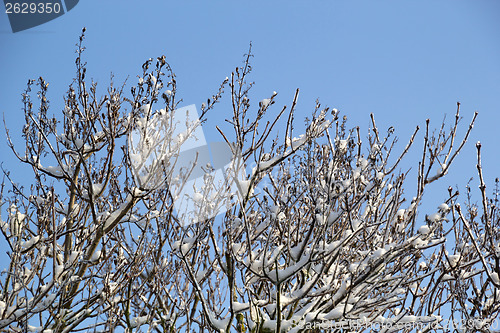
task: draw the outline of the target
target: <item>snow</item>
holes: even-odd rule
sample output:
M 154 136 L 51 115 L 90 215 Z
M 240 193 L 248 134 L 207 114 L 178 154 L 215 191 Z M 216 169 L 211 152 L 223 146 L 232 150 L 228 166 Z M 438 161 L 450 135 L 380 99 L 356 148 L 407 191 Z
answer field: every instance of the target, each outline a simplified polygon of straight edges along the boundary
M 29 332 L 38 332 L 42 330 L 42 329 L 41 325 L 40 327 L 37 327 L 30 325 L 27 326 Z
M 135 328 L 139 327 L 143 325 L 147 322 L 148 316 L 147 314 L 146 316 L 134 317 L 133 317 L 131 321 L 131 325 L 134 329 Z
M 341 151 L 345 151 L 347 148 L 347 146 L 348 140 L 339 140 L 337 144 L 337 148 Z
M 354 231 L 358 230 L 360 227 L 362 223 L 362 220 L 357 219 L 353 219 L 352 222 L 352 227 Z
M 101 254 L 101 251 L 99 250 L 95 250 L 90 259 L 91 262 L 95 262 L 96 261 L 100 258 Z
M 270 99 L 264 99 L 260 101 L 259 104 L 262 109 L 263 107 L 263 109 L 268 107 L 271 101 Z
M 248 194 L 249 196 L 252 195 L 253 191 L 253 189 L 250 190 L 250 180 L 238 180 L 238 186 L 240 190 L 242 195 L 245 196 Z
M 490 275 L 494 283 L 494 284 L 499 285 L 500 285 L 500 279 L 498 273 L 494 272 L 493 271 Z
M 343 280 L 340 287 L 337 292 L 333 295 L 332 300 L 334 302 L 336 302 L 340 300 L 345 297 L 346 292 L 347 294 L 347 289 L 350 284 L 350 281 L 348 280 Z
M 101 192 L 103 188 L 103 184 L 99 183 L 96 183 L 92 185 L 92 190 L 94 195 L 98 195 Z
M 139 109 L 139 111 L 145 113 L 143 114 L 147 114 L 150 109 L 151 109 L 151 105 L 149 104 L 146 104 L 142 105 Z
M 234 312 L 241 312 L 246 310 L 250 308 L 250 304 L 249 303 L 245 303 L 233 302 L 232 304 Z
M 455 267 L 459 261 L 460 257 L 461 256 L 456 254 L 454 255 L 449 255 L 447 256 L 450 263 L 452 267 Z
M 54 293 L 52 294 L 50 294 L 44 299 L 43 304 L 44 307 L 51 305 L 54 301 L 57 295 Z
M 23 309 L 19 309 L 14 312 L 14 316 L 15 318 L 19 318 L 23 316 L 25 314 L 26 310 Z
M 204 278 L 207 271 L 208 270 L 199 269 L 201 270 L 197 272 L 195 277 L 198 282 L 200 283 L 203 279 Z
M 192 198 L 194 202 L 198 203 L 202 202 L 204 197 L 203 197 L 202 193 L 198 192 L 194 193 Z
M 419 228 L 418 233 L 423 234 L 421 235 L 426 235 L 430 233 L 430 229 L 429 226 L 425 225 L 424 225 Z
M 33 237 L 27 241 L 23 242 L 21 245 L 22 248 L 27 249 L 31 248 L 31 247 L 39 241 L 40 237 L 41 236 L 37 236 Z
M 291 145 L 294 150 L 306 143 L 307 139 L 308 138 L 304 135 L 302 135 L 298 138 L 294 138 L 292 141 L 292 145 Z
M 301 259 L 296 263 L 284 269 L 278 271 L 277 276 L 278 274 L 278 281 L 284 281 L 300 270 L 305 265 L 309 262 L 309 257 L 305 255 L 303 255 Z M 276 276 L 277 275 L 273 274 L 270 276 L 273 281 L 276 279 Z
M 437 175 L 442 176 L 440 175 L 444 175 L 448 172 L 444 173 L 445 168 L 446 170 L 447 165 L 443 163 L 439 169 L 438 168 Z
M 361 158 L 359 161 L 359 166 L 360 166 L 362 170 L 366 169 L 366 166 L 367 168 L 369 162 L 364 158 Z
M 178 250 L 180 248 L 181 242 L 180 240 L 176 241 L 172 244 L 172 246 L 171 247 L 174 252 Z
M 189 252 L 189 251 L 194 245 L 194 240 L 193 242 L 189 242 L 189 241 L 183 244 L 182 245 L 180 249 L 182 254 L 185 255 Z
M 428 215 L 428 220 L 433 223 L 434 223 L 438 222 L 441 218 L 441 214 L 439 213 L 435 213 L 433 214 L 429 216 Z
M 111 224 L 115 222 L 115 221 L 124 211 L 130 203 L 132 201 L 132 197 L 129 193 L 125 202 L 121 204 L 121 206 L 114 211 L 107 217 L 104 227 L 104 229 L 107 229 Z
M 108 286 L 110 293 L 114 293 L 116 289 L 119 285 L 117 282 L 110 282 L 109 281 Z
M 225 331 L 226 328 L 229 323 L 230 318 L 222 319 L 223 320 L 216 319 L 212 313 L 209 313 L 209 319 L 212 324 L 220 331 Z
M 353 306 L 349 304 L 346 305 L 342 303 L 335 308 L 331 311 L 325 316 L 324 315 L 324 319 L 331 320 L 341 319 L 345 310 L 346 314 L 351 310 Z
M 182 144 L 182 141 L 183 143 L 186 137 L 186 134 L 184 133 L 180 133 L 174 138 L 173 142 L 177 145 Z
M 157 81 L 156 77 L 152 74 L 150 74 L 149 77 L 150 81 L 153 87 L 154 86 L 155 86 L 157 82 Z
M 75 142 L 75 144 L 77 148 L 78 149 L 82 148 L 84 144 L 84 141 L 81 139 L 76 139 Z
M 330 225 L 335 221 L 341 216 L 342 212 L 333 211 L 329 213 L 328 220 L 328 224 Z
M 372 256 L 373 259 L 375 260 L 379 258 L 384 255 L 387 252 L 384 248 L 380 248 L 375 251 L 374 252 Z
M 446 203 L 443 203 L 437 208 L 441 211 L 445 212 L 449 211 L 450 208 L 449 207 Z
M 318 311 L 312 311 L 308 313 L 307 312 L 305 319 L 306 322 L 312 322 L 317 315 L 318 315 Z
M 303 245 L 299 243 L 298 245 L 291 248 L 289 252 L 294 261 L 297 261 L 299 258 L 300 251 L 302 246 L 300 245 Z
M 353 172 L 353 176 L 351 177 L 355 180 L 359 178 L 361 174 L 361 168 L 360 167 L 356 168 Z
M 70 278 L 70 282 L 74 282 L 82 280 L 81 279 L 81 277 L 77 275 L 72 275 Z
M 262 326 L 263 330 L 267 332 L 267 330 L 274 331 L 276 331 L 277 321 L 275 320 L 265 320 Z
M 147 192 L 145 191 L 143 191 L 136 187 L 133 187 L 131 190 L 133 196 L 138 197 L 142 195 L 144 195 L 142 194 Z
M 54 281 L 59 281 L 59 280 L 61 277 L 62 273 L 64 269 L 64 265 L 57 265 L 55 266 L 54 277 Z
M 284 155 L 283 154 L 279 154 L 266 161 L 260 161 L 258 165 L 254 168 L 255 172 L 251 174 L 253 175 L 258 171 L 264 171 L 269 168 L 274 164 L 278 162 L 279 160 L 283 158 Z
M 63 171 L 61 167 L 59 166 L 49 166 L 47 167 L 43 167 L 42 170 L 48 173 L 52 174 L 56 176 L 61 176 L 63 173 Z
M 442 280 L 444 282 L 452 280 L 454 280 L 454 277 L 448 274 L 444 274 Z
M 412 241 L 412 245 L 416 247 L 417 248 L 425 247 L 425 246 L 429 243 L 425 241 L 420 238 L 416 238 Z

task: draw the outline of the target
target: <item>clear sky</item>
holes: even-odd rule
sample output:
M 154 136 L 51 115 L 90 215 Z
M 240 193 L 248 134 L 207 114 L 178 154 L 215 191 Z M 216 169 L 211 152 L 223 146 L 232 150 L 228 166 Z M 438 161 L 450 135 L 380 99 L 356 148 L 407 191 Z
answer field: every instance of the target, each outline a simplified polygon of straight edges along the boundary
M 121 82 L 128 76 L 135 81 L 144 60 L 165 54 L 177 75 L 180 95 L 187 104 L 199 105 L 216 91 L 220 82 L 240 63 L 253 42 L 253 78 L 256 83 L 254 94 L 258 100 L 268 97 L 274 90 L 278 92 L 277 104 L 289 104 L 297 87 L 301 89 L 297 119 L 310 115 L 316 99 L 348 116 L 350 126 L 360 125 L 363 132 L 367 132 L 370 112 L 375 114 L 378 124 L 383 130 L 393 125 L 402 145 L 417 125 L 423 127 L 426 118 L 431 118 L 431 127 L 438 127 L 445 113 L 452 120 L 458 100 L 462 103 L 463 127 L 471 119 L 474 111 L 479 111 L 479 117 L 470 142 L 440 187 L 431 188 L 442 201 L 447 193 L 439 191 L 451 185 L 464 187 L 469 178 L 476 175 L 474 142 L 483 142 L 485 177 L 490 194 L 494 178 L 500 176 L 499 137 L 500 108 L 500 1 L 492 0 L 346 1 L 119 1 L 115 0 L 95 1 L 85 0 L 65 15 L 43 25 L 18 33 L 12 33 L 5 12 L 0 13 L 0 111 L 17 142 L 21 143 L 20 129 L 23 121 L 21 94 L 28 79 L 42 76 L 48 81 L 53 113 L 58 113 L 62 106 L 62 96 L 74 74 L 75 44 L 82 28 L 87 27 L 86 56 L 88 75 L 105 87 L 112 71 L 117 82 Z M 28 169 L 20 167 L 13 159 L 2 133 L 0 137 L 0 162 L 20 180 Z M 211 114 L 208 125 L 220 123 L 231 114 L 229 109 L 221 107 Z M 421 134 L 406 166 L 410 166 L 418 160 L 422 145 Z M 213 129 L 207 127 L 208 138 L 217 139 Z

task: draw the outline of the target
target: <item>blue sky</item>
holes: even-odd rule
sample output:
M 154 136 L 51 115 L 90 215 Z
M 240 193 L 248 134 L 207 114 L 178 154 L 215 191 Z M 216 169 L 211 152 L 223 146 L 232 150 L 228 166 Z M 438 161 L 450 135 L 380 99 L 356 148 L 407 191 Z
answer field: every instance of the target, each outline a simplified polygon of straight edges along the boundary
M 253 93 L 257 101 L 278 91 L 277 104 L 289 104 L 297 87 L 301 89 L 297 116 L 298 120 L 311 114 L 317 97 L 325 105 L 339 109 L 352 126 L 360 125 L 363 133 L 367 133 L 370 113 L 374 113 L 381 130 L 394 125 L 402 146 L 417 125 L 424 126 L 426 118 L 431 118 L 431 127 L 438 127 L 445 113 L 452 120 L 458 101 L 462 102 L 463 128 L 477 109 L 479 116 L 471 140 L 444 181 L 429 188 L 437 199 L 436 207 L 447 195 L 443 190 L 450 185 L 464 187 L 470 177 L 476 176 L 474 143 L 480 139 L 483 144 L 483 162 L 488 190 L 491 194 L 494 177 L 500 176 L 498 148 L 500 144 L 498 132 L 500 85 L 500 1 L 456 1 L 245 1 L 108 1 L 82 1 L 70 12 L 43 25 L 18 33 L 12 33 L 5 12 L 0 13 L 0 111 L 17 142 L 21 143 L 20 131 L 23 120 L 21 94 L 28 79 L 42 76 L 50 83 L 49 96 L 52 102 L 52 112 L 57 114 L 62 107 L 62 97 L 74 75 L 75 44 L 82 28 L 87 27 L 86 56 L 89 76 L 97 80 L 103 89 L 109 82 L 110 72 L 114 73 L 116 82 L 120 83 L 128 76 L 134 81 L 145 59 L 165 54 L 177 75 L 179 91 L 185 105 L 194 104 L 199 105 L 216 91 L 220 82 L 240 65 L 251 41 L 253 45 L 253 80 L 257 82 Z M 21 180 L 29 170 L 14 161 L 2 133 L 0 137 L 0 160 L 5 168 L 15 172 L 15 178 Z M 218 139 L 212 125 L 219 124 L 231 113 L 229 109 L 221 107 L 211 114 L 205 130 L 209 139 Z M 422 132 L 404 167 L 415 165 L 421 153 Z

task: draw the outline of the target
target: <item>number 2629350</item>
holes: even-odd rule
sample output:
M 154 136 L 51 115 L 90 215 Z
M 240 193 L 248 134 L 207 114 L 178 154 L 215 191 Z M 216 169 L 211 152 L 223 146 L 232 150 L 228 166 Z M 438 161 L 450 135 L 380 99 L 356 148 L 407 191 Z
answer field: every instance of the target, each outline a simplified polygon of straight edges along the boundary
M 9 14 L 36 14 L 34 13 L 43 14 L 60 13 L 62 9 L 60 3 L 37 3 L 15 2 L 5 2 L 6 13 Z

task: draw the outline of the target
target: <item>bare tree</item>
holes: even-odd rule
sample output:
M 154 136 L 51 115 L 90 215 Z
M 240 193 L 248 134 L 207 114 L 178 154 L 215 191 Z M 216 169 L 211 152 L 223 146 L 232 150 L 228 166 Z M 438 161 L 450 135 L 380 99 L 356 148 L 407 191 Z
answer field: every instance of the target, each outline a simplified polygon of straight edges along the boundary
M 490 332 L 500 309 L 500 226 L 497 183 L 493 199 L 487 197 L 480 159 L 481 144 L 477 143 L 480 204 L 476 204 L 469 189 L 464 207 L 459 205 L 458 192 L 450 188 L 446 201 L 436 204 L 436 211 L 418 214 L 427 185 L 443 177 L 466 142 L 477 117 L 475 113 L 463 138 L 456 137 L 460 122 L 459 103 L 453 125 L 448 129 L 445 121 L 435 133 L 426 122 L 422 156 L 418 165 L 417 194 L 407 202 L 404 191 L 407 172 L 400 172 L 399 164 L 415 141 L 418 126 L 403 151 L 394 157 L 395 140 L 392 127 L 385 134 L 376 126 L 374 115 L 369 135 L 362 138 L 359 127 L 348 129 L 345 116 L 340 120 L 338 111 L 317 105 L 305 125 L 305 133 L 297 136 L 293 121 L 299 93 L 298 89 L 289 108 L 285 105 L 271 118 L 267 112 L 275 103 L 276 92 L 256 104 L 250 100 L 250 51 L 243 64 L 222 82 L 217 92 L 201 106 L 201 117 L 186 125 L 187 130 L 180 134 L 175 131 L 175 113 L 179 105 L 175 76 L 164 56 L 145 62 L 138 82 L 129 93 L 111 83 L 103 97 L 98 95 L 97 83 L 87 81 L 82 32 L 77 48 L 76 76 L 65 97 L 61 117 L 49 117 L 48 84 L 43 78 L 29 82 L 23 97 L 25 117 L 23 137 L 26 144 L 24 152 L 15 149 L 7 130 L 8 142 L 18 160 L 30 166 L 35 180 L 30 188 L 19 186 L 8 172 L 4 172 L 0 202 L 7 218 L 0 226 L 8 246 L 9 264 L 1 275 L 0 306 L 0 329 L 18 332 L 126 331 L 169 332 L 183 331 L 252 332 L 389 331 L 473 331 Z M 218 128 L 221 136 L 238 160 L 218 193 L 202 196 L 205 219 L 185 224 L 174 207 L 195 164 L 176 177 L 173 173 L 180 149 L 222 97 L 228 88 L 233 112 L 226 120 L 230 129 Z M 216 185 L 209 169 L 203 178 L 205 191 Z M 226 213 L 215 218 L 214 213 L 225 198 Z M 253 166 L 244 179 L 239 176 L 240 166 Z M 465 325 L 454 328 L 446 323 L 446 316 Z M 36 86 L 39 106 L 35 109 L 31 90 Z M 239 195 L 228 195 L 232 182 L 238 185 Z

